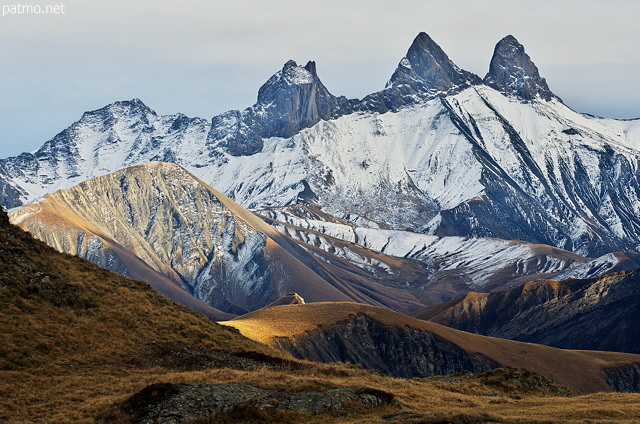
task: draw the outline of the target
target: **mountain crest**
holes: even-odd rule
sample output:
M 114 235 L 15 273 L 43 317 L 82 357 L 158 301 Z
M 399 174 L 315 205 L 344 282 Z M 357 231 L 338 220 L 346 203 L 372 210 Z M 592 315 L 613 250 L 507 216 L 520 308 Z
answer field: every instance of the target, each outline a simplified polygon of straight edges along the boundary
M 402 84 L 409 84 L 423 91 L 432 90 L 446 92 L 456 87 L 477 84 L 481 82 L 479 77 L 471 73 L 461 69 L 453 63 L 439 45 L 432 40 L 426 33 L 421 32 L 414 40 L 406 55 L 400 62 L 396 70 L 389 81 L 388 86 L 396 86 Z
M 515 96 L 525 101 L 531 101 L 538 97 L 548 101 L 556 97 L 550 90 L 545 79 L 540 76 L 538 69 L 525 51 L 524 47 L 513 35 L 508 35 L 497 43 L 490 65 L 489 71 L 484 80 L 485 84 L 507 95 Z
M 320 121 L 335 118 L 350 112 L 352 108 L 347 98 L 333 96 L 320 80 L 317 74 L 315 62 L 310 61 L 303 67 L 292 60 L 288 60 L 282 69 L 274 74 L 259 90 L 256 104 L 231 118 L 238 130 L 232 139 L 226 141 L 222 144 L 231 155 L 250 155 L 262 150 L 262 139 L 272 137 L 291 137 L 302 129 L 311 127 Z M 211 135 L 212 140 L 219 131 L 219 121 L 226 121 L 225 117 L 213 121 Z
M 310 61 L 304 66 L 300 66 L 293 60 L 289 60 L 284 65 L 282 69 L 269 78 L 267 82 L 259 89 L 258 96 L 258 104 L 262 104 L 267 105 L 274 102 L 282 103 L 290 100 L 301 90 L 312 92 L 316 92 L 323 97 L 333 97 L 322 83 L 317 75 L 316 71 L 315 62 Z

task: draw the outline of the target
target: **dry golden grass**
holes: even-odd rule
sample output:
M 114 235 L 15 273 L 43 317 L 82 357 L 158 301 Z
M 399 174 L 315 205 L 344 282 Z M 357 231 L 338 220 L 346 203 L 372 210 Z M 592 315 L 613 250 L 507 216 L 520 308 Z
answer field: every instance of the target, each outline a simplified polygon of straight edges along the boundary
M 385 309 L 367 305 L 351 303 L 316 303 L 297 305 L 285 305 L 262 309 L 222 323 L 239 329 L 243 335 L 263 343 L 271 343 L 274 337 L 288 337 L 316 329 L 318 325 L 329 326 L 339 321 L 348 319 L 350 315 L 362 313 L 384 324 L 399 327 L 410 326 L 414 328 L 430 332 L 443 339 L 451 342 L 470 353 L 478 353 L 506 367 L 523 368 L 532 370 L 570 388 L 574 392 L 583 394 L 611 390 L 602 377 L 602 369 L 640 362 L 640 355 L 607 352 L 575 351 L 551 348 L 546 346 L 500 339 L 463 332 L 434 323 L 420 320 Z
M 400 405 L 371 410 L 359 410 L 325 416 L 305 416 L 304 422 L 329 423 L 437 422 L 445 418 L 453 422 L 479 422 L 490 421 L 506 423 L 583 423 L 587 420 L 603 423 L 637 423 L 640 416 L 640 394 L 597 394 L 577 397 L 543 396 L 535 394 L 495 396 L 495 392 L 488 393 L 492 388 L 474 382 L 440 383 L 432 379 L 414 380 L 393 379 L 337 366 L 323 366 L 296 373 L 266 369 L 258 371 L 244 371 L 229 369 L 215 369 L 186 372 L 171 372 L 163 369 L 107 371 L 72 372 L 54 377 L 18 374 L 7 375 L 1 392 L 2 422 L 13 423 L 86 423 L 93 422 L 96 416 L 113 417 L 114 406 L 148 385 L 157 382 L 191 383 L 204 382 L 233 382 L 253 384 L 260 387 L 284 390 L 319 390 L 334 385 L 363 385 L 394 393 Z M 463 385 L 468 393 L 458 393 Z M 346 375 L 336 376 L 338 369 Z M 389 419 L 396 414 L 398 420 Z
M 261 422 L 360 423 L 435 423 L 440 422 L 475 423 L 484 421 L 524 423 L 583 423 L 587 420 L 604 423 L 634 423 L 640 415 L 640 395 L 598 394 L 571 398 L 516 391 L 500 397 L 493 396 L 496 387 L 463 377 L 458 381 L 438 379 L 403 380 L 379 376 L 351 366 L 312 364 L 288 360 L 287 356 L 248 339 L 158 295 L 145 284 L 127 279 L 100 269 L 86 261 L 58 253 L 14 228 L 0 225 L 0 423 L 60 423 L 127 422 L 128 418 L 117 406 L 134 393 L 153 383 L 235 382 L 291 391 L 318 390 L 335 385 L 361 385 L 394 393 L 399 405 L 370 410 L 354 408 L 344 412 L 315 417 L 297 414 L 268 414 L 245 409 L 207 419 L 199 422 Z M 202 352 L 230 352 L 242 362 L 247 356 L 262 359 L 248 364 L 263 364 L 259 369 L 251 366 L 230 368 L 208 365 L 195 359 Z M 195 354 L 181 357 L 184 352 Z

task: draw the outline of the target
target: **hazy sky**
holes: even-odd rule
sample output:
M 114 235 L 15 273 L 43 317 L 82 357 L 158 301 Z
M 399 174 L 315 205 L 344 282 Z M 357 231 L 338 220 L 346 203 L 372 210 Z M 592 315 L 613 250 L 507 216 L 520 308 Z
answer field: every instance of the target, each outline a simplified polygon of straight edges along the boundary
M 31 151 L 80 118 L 84 111 L 96 109 L 115 101 L 138 98 L 160 114 L 182 113 L 207 118 L 230 109 L 242 109 L 254 103 L 260 86 L 290 58 L 302 64 L 315 59 L 320 78 L 333 94 L 360 98 L 382 88 L 419 31 L 426 31 L 458 66 L 484 77 L 496 42 L 507 34 L 513 34 L 525 47 L 553 91 L 575 110 L 607 117 L 640 118 L 640 33 L 637 22 L 640 15 L 640 0 L 538 0 L 534 1 L 514 0 L 236 0 L 230 1 L 192 0 L 180 1 L 70 0 L 59 2 L 34 0 L 26 3 L 33 5 L 64 5 L 64 15 L 0 15 L 0 158 Z M 18 1 L 2 0 L 3 9 Z

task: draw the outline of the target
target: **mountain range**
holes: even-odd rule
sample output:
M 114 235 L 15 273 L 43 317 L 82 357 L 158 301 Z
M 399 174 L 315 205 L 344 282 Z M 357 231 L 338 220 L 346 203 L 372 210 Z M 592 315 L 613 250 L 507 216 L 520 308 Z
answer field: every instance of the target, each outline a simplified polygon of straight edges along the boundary
M 351 301 L 386 307 L 402 313 L 414 312 L 426 306 L 439 303 L 474 290 L 497 290 L 513 287 L 536 278 L 547 278 L 584 273 L 591 275 L 632 267 L 635 263 L 623 254 L 611 254 L 592 260 L 560 249 L 523 242 L 484 238 L 442 237 L 401 231 L 359 227 L 304 205 L 251 212 L 174 163 L 150 162 L 91 179 L 67 190 L 59 190 L 9 213 L 11 221 L 58 250 L 84 257 L 107 269 L 148 282 L 160 292 L 217 320 L 230 318 L 230 314 L 242 314 L 264 307 L 287 293 L 297 292 L 309 301 Z
M 431 38 L 422 32 L 417 36 L 384 89 L 359 100 L 333 96 L 320 81 L 313 61 L 302 67 L 290 60 L 260 88 L 256 104 L 244 110 L 227 112 L 208 120 L 177 115 L 160 116 L 138 100 L 118 102 L 89 113 L 33 152 L 0 161 L 0 201 L 10 209 L 61 188 L 69 188 L 85 180 L 140 163 L 159 161 L 178 163 L 199 178 L 248 209 L 306 203 L 349 222 L 443 236 L 492 237 L 550 245 L 592 258 L 620 250 L 636 256 L 640 242 L 638 163 L 640 122 L 598 118 L 574 112 L 552 93 L 520 43 L 511 35 L 498 42 L 485 79 L 457 67 Z
M 12 220 L 62 251 L 81 255 L 111 270 L 146 280 L 179 302 L 192 304 L 214 317 L 245 313 L 265 306 L 289 291 L 297 291 L 310 301 L 358 301 L 407 313 L 474 291 L 500 291 L 540 278 L 588 278 L 637 266 L 639 238 L 637 169 L 640 122 L 596 118 L 571 111 L 551 91 L 520 43 L 511 35 L 498 42 L 485 79 L 458 68 L 428 35 L 418 34 L 384 89 L 359 100 L 333 96 L 320 81 L 313 61 L 302 67 L 290 60 L 260 88 L 257 103 L 242 111 L 230 111 L 208 120 L 177 115 L 160 116 L 138 100 L 118 102 L 89 113 L 34 152 L 0 161 L 0 199 L 11 211 Z M 166 165 L 148 165 L 160 161 L 182 165 L 181 171 Z

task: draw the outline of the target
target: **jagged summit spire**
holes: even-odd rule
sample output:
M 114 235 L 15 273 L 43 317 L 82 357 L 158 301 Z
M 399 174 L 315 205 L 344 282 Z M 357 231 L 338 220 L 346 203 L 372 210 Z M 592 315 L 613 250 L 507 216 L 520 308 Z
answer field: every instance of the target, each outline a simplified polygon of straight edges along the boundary
M 525 51 L 524 47 L 513 35 L 508 35 L 497 43 L 490 65 L 489 71 L 484 80 L 485 84 L 507 95 L 512 95 L 529 102 L 539 97 L 548 101 L 557 96 L 550 91 L 545 79 L 540 76 L 538 69 Z
M 300 66 L 293 60 L 289 60 L 259 88 L 257 103 L 243 111 L 230 111 L 213 118 L 209 137 L 215 139 L 226 131 L 230 124 L 237 129 L 219 145 L 226 148 L 228 153 L 235 156 L 254 154 L 263 148 L 263 139 L 273 137 L 291 137 L 302 129 L 311 127 L 322 120 L 328 120 L 351 112 L 353 107 L 346 98 L 333 96 L 323 84 L 317 74 L 315 62 L 310 61 L 304 66 Z
M 289 137 L 301 129 L 309 127 L 322 120 L 326 120 L 341 114 L 341 110 L 346 100 L 333 96 L 323 84 L 317 74 L 315 62 L 310 61 L 304 66 L 299 66 L 294 60 L 289 60 L 284 65 L 282 69 L 275 74 L 259 89 L 258 98 L 258 105 L 262 105 L 267 108 L 269 113 L 273 113 L 277 120 L 283 120 L 261 136 L 276 136 Z
M 421 31 L 414 39 L 406 54 L 401 60 L 386 86 L 384 90 L 365 97 L 357 106 L 359 110 L 373 111 L 381 113 L 398 110 L 403 107 L 426 101 L 439 96 L 457 93 L 473 85 L 482 84 L 482 80 L 477 75 L 461 69 L 453 63 L 439 45 L 425 33 Z
M 293 92 L 297 92 L 305 86 L 313 86 L 313 90 L 319 90 L 323 96 L 332 96 L 320 80 L 316 72 L 315 62 L 309 61 L 304 67 L 299 65 L 293 60 L 288 60 L 280 71 L 276 72 L 259 90 L 258 95 L 258 103 L 266 104 L 270 103 L 279 98 L 282 100 L 282 95 L 286 93 L 285 97 L 289 97 Z
M 477 84 L 481 82 L 479 77 L 471 73 L 461 69 L 453 63 L 439 45 L 432 40 L 426 33 L 422 32 L 415 38 L 406 55 L 400 62 L 389 82 L 389 86 L 404 84 L 417 85 L 420 91 L 433 90 L 446 92 L 456 87 Z

